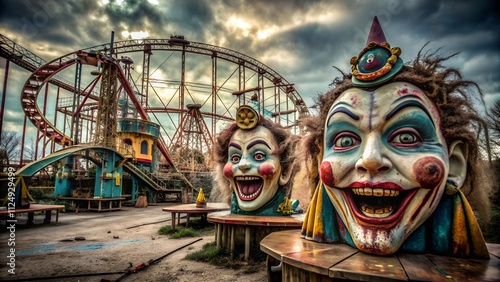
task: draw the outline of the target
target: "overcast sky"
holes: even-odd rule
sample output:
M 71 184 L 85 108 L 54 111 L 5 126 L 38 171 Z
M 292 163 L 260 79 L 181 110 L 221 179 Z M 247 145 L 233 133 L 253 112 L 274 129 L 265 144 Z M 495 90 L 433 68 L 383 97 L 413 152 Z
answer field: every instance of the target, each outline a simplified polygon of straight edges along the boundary
M 378 16 L 389 44 L 402 48 L 402 59 L 408 63 L 427 41 L 431 50 L 442 48 L 440 53 L 446 55 L 461 52 L 448 62 L 448 66 L 459 67 L 465 79 L 477 81 L 482 88 L 487 105 L 500 98 L 500 11 L 499 1 L 433 0 L 354 1 L 350 0 L 335 1 L 321 0 L 316 1 L 222 0 L 90 0 L 86 1 L 66 0 L 18 0 L 14 1 L 0 0 L 0 33 L 4 35 L 48 61 L 76 50 L 109 42 L 111 30 L 115 32 L 115 41 L 124 40 L 140 34 L 148 34 L 148 38 L 168 38 L 172 34 L 182 34 L 189 40 L 228 48 L 247 55 L 269 66 L 294 85 L 309 106 L 313 104 L 313 97 L 328 90 L 333 78 L 339 75 L 333 66 L 348 72 L 350 68 L 349 60 L 364 47 L 368 31 L 374 16 Z M 8 105 L 19 104 L 20 87 L 30 74 L 14 67 L 9 77 Z M 11 112 L 6 111 L 3 128 L 12 128 L 18 115 Z M 2 79 L 5 68 L 5 59 L 0 59 Z

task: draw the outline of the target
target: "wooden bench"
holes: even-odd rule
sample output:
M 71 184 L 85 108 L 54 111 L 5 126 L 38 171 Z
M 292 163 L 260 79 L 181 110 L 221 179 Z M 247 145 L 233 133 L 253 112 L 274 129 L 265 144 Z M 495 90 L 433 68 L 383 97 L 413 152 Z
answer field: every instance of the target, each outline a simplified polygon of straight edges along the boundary
M 162 208 L 162 211 L 171 213 L 171 218 L 172 230 L 176 230 L 176 217 L 179 225 L 180 223 L 180 213 L 186 213 L 187 215 L 186 226 L 188 226 L 190 217 L 202 216 L 202 220 L 206 220 L 208 213 L 219 211 L 229 210 L 230 208 L 228 204 L 224 203 L 207 203 L 207 206 L 202 208 L 196 207 L 196 204 L 184 204 L 178 205 Z
M 268 254 L 268 281 L 307 281 L 317 281 L 321 282 L 332 281 L 477 281 L 500 281 L 500 244 L 487 244 L 490 254 L 490 260 L 470 259 L 424 254 L 399 254 L 387 256 L 370 255 L 344 244 L 330 244 L 318 243 L 300 238 L 300 230 L 290 230 L 273 233 L 264 238 L 260 244 L 261 250 Z M 269 269 L 270 257 L 274 259 L 275 264 L 281 262 L 280 276 Z
M 71 201 L 72 206 L 76 209 L 76 213 L 78 213 L 80 209 L 85 209 L 89 211 L 98 211 L 96 212 L 106 211 L 121 210 L 122 202 L 127 199 L 122 197 L 112 198 L 88 198 L 66 197 L 57 197 L 57 199 Z M 114 203 L 117 206 L 113 206 Z
M 169 194 L 174 194 L 176 198 L 176 201 L 181 202 L 182 198 L 182 189 L 166 189 L 162 190 L 156 192 L 158 193 L 161 193 L 161 199 L 163 199 L 163 202 L 166 198 L 166 195 Z
M 232 257 L 236 255 L 236 251 L 235 247 L 237 239 L 237 233 L 244 233 L 244 259 L 248 261 L 250 254 L 250 250 L 253 248 L 258 250 L 260 240 L 269 233 L 284 230 L 301 228 L 304 214 L 300 214 L 291 216 L 261 216 L 249 215 L 233 214 L 226 212 L 224 213 L 217 213 L 211 214 L 208 218 L 209 222 L 215 223 L 215 239 L 217 247 L 224 247 L 230 250 Z M 254 243 L 252 246 L 252 240 Z
M 52 210 L 56 210 L 56 226 L 58 223 L 59 210 L 66 208 L 64 205 L 50 205 L 34 204 L 30 204 L 30 208 L 24 208 L 12 209 L 0 210 L 0 217 L 7 217 L 7 223 L 15 219 L 10 218 L 10 214 L 17 214 L 28 213 L 28 219 L 26 224 L 34 224 L 34 212 L 45 211 L 45 216 L 44 223 L 51 223 L 51 218 Z

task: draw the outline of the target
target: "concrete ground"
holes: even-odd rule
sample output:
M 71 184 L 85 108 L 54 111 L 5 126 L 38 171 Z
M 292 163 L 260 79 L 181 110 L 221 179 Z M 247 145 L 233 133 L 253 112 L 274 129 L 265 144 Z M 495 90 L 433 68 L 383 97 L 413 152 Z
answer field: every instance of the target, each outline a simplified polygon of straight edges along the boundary
M 42 281 L 116 281 L 129 266 L 133 267 L 156 260 L 157 262 L 143 270 L 125 277 L 121 281 L 240 281 L 266 281 L 265 264 L 255 270 L 255 264 L 252 271 L 243 268 L 236 270 L 224 268 L 185 259 L 186 254 L 199 250 L 207 243 L 215 241 L 213 234 L 192 238 L 172 239 L 158 233 L 159 228 L 171 224 L 170 220 L 171 214 L 160 210 L 166 206 L 179 203 L 163 203 L 145 208 L 123 207 L 121 211 L 103 212 L 76 212 L 60 213 L 59 224 L 55 225 L 55 215 L 50 224 L 43 224 L 44 215 L 35 215 L 35 225 L 24 225 L 27 217 L 18 217 L 18 223 L 15 230 L 15 276 L 9 273 L 8 256 L 12 247 L 8 245 L 11 232 L 1 231 L 0 236 L 0 280 L 15 281 L 40 281 L 45 277 L 54 277 Z

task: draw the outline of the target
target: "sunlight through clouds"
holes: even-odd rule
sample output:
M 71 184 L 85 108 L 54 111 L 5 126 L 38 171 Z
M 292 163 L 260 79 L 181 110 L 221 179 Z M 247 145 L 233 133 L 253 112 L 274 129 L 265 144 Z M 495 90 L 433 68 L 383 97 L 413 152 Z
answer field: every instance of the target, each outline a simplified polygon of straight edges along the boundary
M 232 16 L 225 24 L 229 32 L 236 32 L 245 37 L 254 37 L 258 40 L 264 40 L 278 34 L 290 31 L 305 25 L 311 24 L 330 25 L 341 20 L 345 17 L 345 13 L 343 13 L 341 8 L 335 9 L 322 7 L 320 6 L 325 5 L 321 3 L 312 8 L 299 13 L 290 15 L 291 16 L 277 25 L 274 21 L 271 25 L 265 21 L 257 21 L 253 19 L 244 18 L 240 16 Z
M 146 31 L 138 31 L 132 32 L 126 31 L 122 31 L 121 34 L 124 38 L 131 39 L 139 40 L 142 39 L 149 37 L 149 33 Z
M 231 17 L 227 23 L 226 24 L 226 25 L 230 31 L 235 31 L 239 30 L 242 32 L 243 36 L 247 37 L 249 35 L 250 31 L 251 25 L 243 19 L 241 18 Z

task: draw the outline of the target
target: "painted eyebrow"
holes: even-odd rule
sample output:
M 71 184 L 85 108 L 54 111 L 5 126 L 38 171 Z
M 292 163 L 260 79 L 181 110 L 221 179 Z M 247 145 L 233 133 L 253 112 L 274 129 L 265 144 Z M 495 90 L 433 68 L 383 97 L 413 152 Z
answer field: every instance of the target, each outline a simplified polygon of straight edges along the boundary
M 231 142 L 229 145 L 231 148 L 231 146 L 236 148 L 240 150 L 242 149 L 241 146 L 235 143 Z
M 399 112 L 405 108 L 410 107 L 416 107 L 420 109 L 428 116 L 434 127 L 435 128 L 436 127 L 432 118 L 430 114 L 426 108 L 421 102 L 413 100 L 408 100 L 410 101 L 405 101 L 396 106 L 393 110 L 386 115 L 385 119 L 387 120 L 391 118 Z M 392 103 L 393 104 L 398 102 L 401 100 L 411 98 L 415 98 L 419 100 L 421 100 L 421 98 L 415 95 L 408 95 L 399 98 Z
M 337 107 L 332 111 L 327 120 L 327 124 L 329 124 L 332 116 L 337 113 L 343 113 L 355 120 L 359 120 L 360 118 L 359 116 L 355 114 L 345 107 L 341 106 L 338 106 L 343 104 L 347 105 L 346 103 L 342 102 L 341 102 L 336 105 Z
M 256 141 L 252 141 L 247 147 L 247 149 L 249 149 L 256 145 L 260 144 L 264 145 L 270 149 L 271 149 L 267 142 L 263 140 L 254 140 Z

